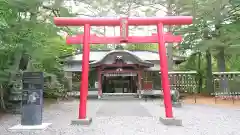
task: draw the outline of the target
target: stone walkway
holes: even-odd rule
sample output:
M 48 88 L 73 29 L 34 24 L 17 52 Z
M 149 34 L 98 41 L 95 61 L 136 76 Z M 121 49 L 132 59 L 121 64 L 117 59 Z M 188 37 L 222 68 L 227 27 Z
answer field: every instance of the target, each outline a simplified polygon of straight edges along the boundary
M 0 121 L 0 135 L 239 135 L 240 129 L 239 122 L 240 124 L 240 109 L 226 109 L 201 105 L 186 105 L 182 108 L 175 108 L 174 111 L 175 116 L 183 120 L 183 127 L 170 127 L 162 125 L 159 121 L 159 117 L 164 115 L 164 108 L 159 106 L 161 104 L 159 100 L 152 101 L 128 100 L 90 100 L 88 103 L 88 110 L 87 114 L 93 118 L 93 123 L 89 126 L 75 126 L 69 125 L 70 121 L 77 118 L 78 106 L 78 101 L 74 101 L 60 102 L 44 108 L 44 122 L 53 123 L 46 131 L 18 132 L 10 131 L 7 129 L 19 123 L 20 116 L 8 115 L 4 116 Z

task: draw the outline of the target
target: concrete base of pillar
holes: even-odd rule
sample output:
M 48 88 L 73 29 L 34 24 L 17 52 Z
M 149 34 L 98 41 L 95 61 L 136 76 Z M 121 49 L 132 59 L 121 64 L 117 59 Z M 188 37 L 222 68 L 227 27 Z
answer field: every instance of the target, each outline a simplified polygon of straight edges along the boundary
M 182 126 L 182 120 L 173 118 L 167 118 L 163 117 L 165 118 L 160 117 L 160 119 L 159 119 L 161 123 L 165 124 L 163 125 L 172 126 Z
M 21 124 L 14 126 L 10 128 L 9 129 L 9 130 L 16 131 L 23 131 L 38 130 L 44 130 L 53 123 L 43 123 L 40 125 L 21 125 Z
M 92 122 L 92 118 L 88 118 L 84 119 L 80 119 L 74 120 L 71 121 L 71 125 L 90 125 Z

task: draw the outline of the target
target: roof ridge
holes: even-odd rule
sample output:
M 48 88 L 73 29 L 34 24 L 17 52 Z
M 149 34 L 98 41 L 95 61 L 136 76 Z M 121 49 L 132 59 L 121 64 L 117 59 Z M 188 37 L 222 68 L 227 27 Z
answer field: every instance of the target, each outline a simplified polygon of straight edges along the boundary
M 103 52 L 110 51 L 108 52 L 115 51 L 127 51 L 134 52 L 138 51 L 145 52 L 149 52 L 158 53 L 158 51 L 146 50 L 109 50 L 106 49 L 102 50 L 92 50 L 89 52 Z M 78 51 L 80 52 L 75 53 L 75 55 L 78 54 L 82 54 L 83 51 Z
M 106 50 L 92 50 L 89 52 L 105 52 L 109 53 L 114 52 L 128 52 L 132 53 L 137 52 L 148 52 L 156 54 L 158 54 L 158 51 L 144 50 L 108 50 L 104 49 Z M 80 52 L 76 52 L 75 54 L 71 54 L 59 57 L 61 58 L 65 59 L 64 58 L 72 57 L 77 55 L 82 54 L 82 51 L 78 51 Z M 185 56 L 181 56 L 175 55 L 173 54 L 174 57 L 183 57 Z
M 158 51 L 144 50 L 124 50 L 122 51 L 136 52 L 138 51 L 143 52 L 147 52 L 158 53 Z M 76 53 L 62 56 L 59 58 L 64 58 L 69 57 L 80 54 L 82 54 L 83 51 L 81 50 L 77 52 Z M 92 50 L 89 52 L 106 52 L 117 51 L 115 50 L 104 49 L 102 50 Z

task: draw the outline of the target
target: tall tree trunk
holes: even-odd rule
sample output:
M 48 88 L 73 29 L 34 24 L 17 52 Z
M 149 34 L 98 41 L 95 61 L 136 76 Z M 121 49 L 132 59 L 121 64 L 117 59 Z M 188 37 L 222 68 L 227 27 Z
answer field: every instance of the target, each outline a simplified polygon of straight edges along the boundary
M 217 55 L 217 61 L 218 71 L 221 72 L 226 72 L 225 56 L 224 48 L 222 47 L 218 49 L 220 50 L 219 53 Z M 220 83 L 220 87 L 223 92 L 228 92 L 228 80 L 226 79 L 229 79 L 225 76 L 224 75 L 221 79 Z
M 202 89 L 203 81 L 202 83 L 202 78 L 201 65 L 201 59 L 202 55 L 200 51 L 198 54 L 198 62 L 197 66 L 198 78 L 199 76 L 198 81 L 198 88 L 197 93 L 201 93 Z
M 223 6 L 223 1 L 221 0 L 217 0 L 215 13 L 215 19 L 216 17 L 215 24 L 215 34 L 218 39 L 220 37 L 222 33 L 220 32 L 222 19 L 221 15 L 221 11 Z M 218 71 L 220 72 L 224 72 L 226 71 L 225 58 L 224 47 L 223 47 L 216 48 L 220 51 L 219 52 L 217 55 L 217 61 Z M 228 81 L 226 77 L 224 76 L 225 77 L 221 78 L 220 85 L 221 90 L 225 92 L 228 92 Z
M 16 75 L 16 74 L 19 70 L 20 63 L 22 58 L 23 54 L 22 48 L 17 51 L 16 52 L 14 57 L 14 61 L 12 66 L 11 67 L 11 68 L 14 72 L 11 73 L 9 79 L 9 81 L 8 81 L 10 85 L 11 83 L 14 79 Z
M 27 66 L 26 71 L 28 72 L 32 72 L 33 70 L 32 60 L 31 56 L 28 56 L 27 62 Z M 36 13 L 38 9 L 36 6 L 36 11 L 34 11 L 31 13 L 30 14 L 30 20 L 33 21 L 37 21 L 37 14 Z
M 225 59 L 225 55 L 224 48 L 220 47 L 222 48 L 219 48 L 220 51 L 217 56 L 218 63 L 217 61 L 218 69 L 220 72 L 225 72 L 226 70 Z
M 207 69 L 206 74 L 206 88 L 208 92 L 209 95 L 210 93 L 214 92 L 213 82 L 212 67 L 212 58 L 209 48 L 206 52 L 206 59 L 207 63 L 207 67 L 206 71 Z
M 4 110 L 6 110 L 6 108 L 4 98 L 5 93 L 2 83 L 0 86 L 0 108 Z
M 173 71 L 173 45 L 174 44 L 170 43 L 165 44 L 167 45 L 166 47 L 167 51 L 168 65 L 168 70 L 169 72 Z M 168 16 L 172 16 L 173 14 L 173 10 L 172 5 L 173 5 L 175 0 L 168 0 L 167 3 L 167 14 Z M 171 75 L 170 82 L 170 90 L 174 89 L 174 87 L 173 87 L 175 83 L 175 82 L 172 76 Z M 168 32 L 173 32 L 173 28 L 172 26 L 168 26 Z
M 198 57 L 197 63 L 197 67 L 198 77 L 196 81 L 198 81 L 197 86 L 198 84 L 197 93 L 201 93 L 202 92 L 203 82 L 203 76 L 201 68 L 201 63 L 202 61 L 201 60 L 202 54 L 199 49 L 198 52 L 197 59 Z M 193 22 L 194 26 L 196 24 L 195 20 L 196 22 L 196 15 L 197 5 L 196 0 L 192 0 L 192 4 L 193 8 L 192 9 Z M 195 49 L 190 48 L 193 50 Z
M 168 70 L 171 71 L 173 70 L 173 44 L 171 43 L 167 43 L 167 49 L 168 63 Z M 168 0 L 167 3 L 167 14 L 168 16 L 172 16 L 173 13 L 172 4 L 174 4 L 174 0 Z M 168 26 L 168 32 L 172 32 L 172 26 Z

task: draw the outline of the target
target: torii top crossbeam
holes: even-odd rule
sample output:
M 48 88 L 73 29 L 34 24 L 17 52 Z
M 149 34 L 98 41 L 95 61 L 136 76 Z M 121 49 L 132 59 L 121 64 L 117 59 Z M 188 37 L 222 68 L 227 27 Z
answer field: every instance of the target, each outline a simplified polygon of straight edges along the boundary
M 86 24 L 88 24 L 92 26 L 119 26 L 119 25 L 124 17 L 123 18 L 105 17 L 96 18 L 90 17 L 83 18 L 73 17 L 55 17 L 54 19 L 54 23 L 58 26 L 82 26 Z M 128 25 L 134 26 L 139 25 L 156 25 L 160 23 L 161 23 L 164 25 L 177 25 L 192 24 L 192 20 L 193 20 L 191 16 L 167 16 L 163 17 L 130 17 L 126 18 L 127 20 Z

